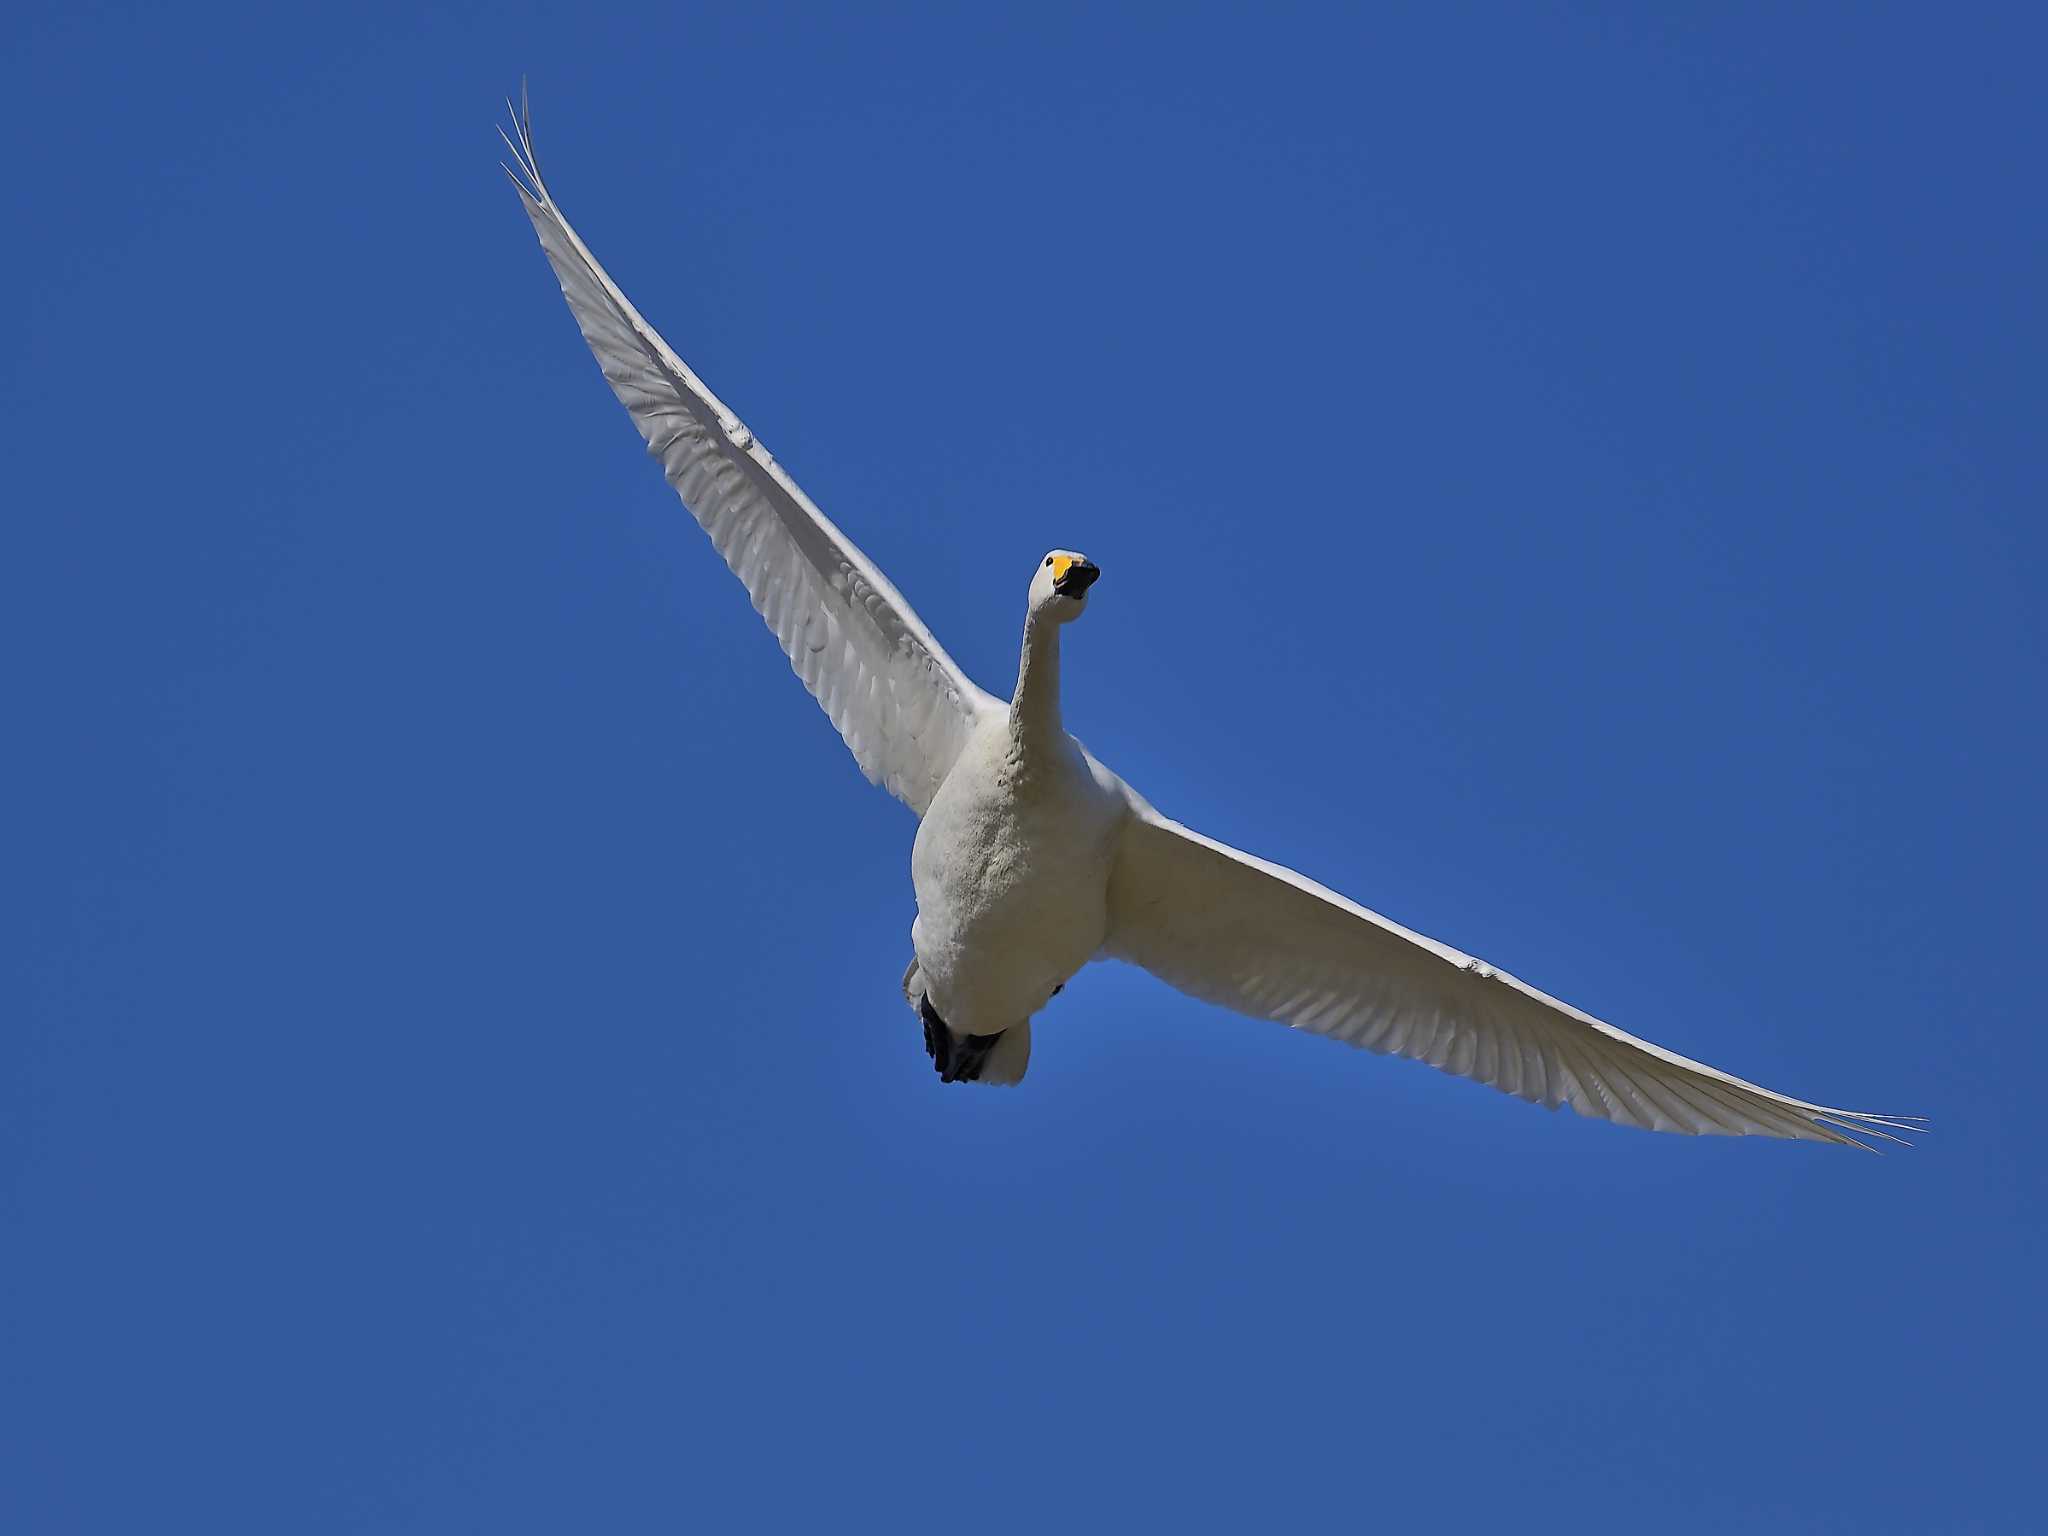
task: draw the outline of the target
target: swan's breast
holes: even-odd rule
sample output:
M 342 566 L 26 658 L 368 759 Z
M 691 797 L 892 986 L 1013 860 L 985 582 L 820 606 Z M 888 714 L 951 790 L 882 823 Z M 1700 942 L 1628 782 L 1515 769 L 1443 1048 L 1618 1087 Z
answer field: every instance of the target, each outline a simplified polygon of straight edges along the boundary
M 1005 722 L 997 721 L 971 741 L 928 809 L 913 847 L 912 869 L 919 910 L 913 938 L 934 1006 L 957 1031 L 980 1033 L 1006 1028 L 1029 1017 L 1100 948 L 1105 935 L 1108 874 L 1124 805 L 1098 782 L 1078 748 L 1066 740 L 1064 749 L 1036 756 L 1018 751 Z

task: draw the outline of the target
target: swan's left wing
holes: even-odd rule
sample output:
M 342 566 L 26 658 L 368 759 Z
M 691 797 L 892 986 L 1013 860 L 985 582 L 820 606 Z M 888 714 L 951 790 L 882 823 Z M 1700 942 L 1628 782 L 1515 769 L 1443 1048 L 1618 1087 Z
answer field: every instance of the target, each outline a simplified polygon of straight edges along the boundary
M 1861 1145 L 1857 1134 L 1899 1140 L 1892 1132 L 1919 1130 L 1913 1119 L 1840 1110 L 1786 1097 L 1629 1035 L 1457 950 L 1414 933 L 1296 873 L 1216 842 L 1140 805 L 1126 826 L 1111 877 L 1109 954 L 1143 967 L 1191 995 L 1252 1016 L 1270 1019 L 1376 1051 L 1406 1056 L 1539 1104 L 1653 1130 L 1691 1134 L 1757 1135 Z
M 511 174 L 584 338 L 669 482 L 745 587 L 797 672 L 837 728 L 864 772 L 922 815 L 962 749 L 976 714 L 995 702 L 967 679 L 884 575 L 810 500 L 736 416 L 718 400 L 634 308 L 567 222 L 543 181 L 534 158 L 527 113 L 514 113 L 516 140 L 506 138 L 519 168 Z

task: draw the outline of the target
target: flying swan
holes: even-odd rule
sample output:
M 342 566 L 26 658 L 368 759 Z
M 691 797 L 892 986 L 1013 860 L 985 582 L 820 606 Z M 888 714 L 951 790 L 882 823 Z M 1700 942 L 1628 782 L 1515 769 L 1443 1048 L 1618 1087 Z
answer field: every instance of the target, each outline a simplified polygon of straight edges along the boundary
M 966 677 L 881 571 L 834 525 L 633 307 L 566 220 L 539 171 L 522 102 L 508 168 L 583 336 L 671 485 L 731 568 L 862 769 L 920 816 L 910 860 L 917 907 L 903 989 L 942 1081 L 1018 1084 L 1029 1064 L 1031 1019 L 1089 960 L 1106 955 L 1136 964 L 1196 998 L 1479 1081 L 1534 1103 L 1656 1131 L 1792 1138 L 1862 1146 L 1921 1128 L 1917 1118 L 1844 1111 L 1784 1096 L 1636 1038 L 1461 952 L 1402 927 L 1299 874 L 1213 840 L 1162 815 L 1065 732 L 1059 699 L 1060 633 L 1084 613 L 1099 569 L 1079 552 L 1054 550 L 1032 572 L 1014 697 L 999 701 Z

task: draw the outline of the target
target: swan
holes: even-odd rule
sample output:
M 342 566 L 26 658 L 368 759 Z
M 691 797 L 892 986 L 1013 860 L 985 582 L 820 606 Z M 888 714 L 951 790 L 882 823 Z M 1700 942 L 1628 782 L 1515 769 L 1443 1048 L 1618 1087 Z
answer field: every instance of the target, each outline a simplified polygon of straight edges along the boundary
M 1298 873 L 1213 840 L 1165 816 L 1067 734 L 1060 707 L 1061 633 L 1085 615 L 1100 569 L 1077 550 L 1051 550 L 1029 578 L 1018 680 L 1007 702 L 982 690 L 963 673 L 884 574 L 809 499 L 757 439 L 642 318 L 567 221 L 539 171 L 524 100 L 505 139 L 515 164 L 507 168 L 583 336 L 667 479 L 732 570 L 864 773 L 919 816 L 910 862 L 917 909 L 902 989 L 942 1081 L 1016 1085 L 1028 1069 L 1032 1018 L 1093 958 L 1130 961 L 1196 998 L 1378 1052 L 1408 1057 L 1547 1107 L 1661 1132 L 1764 1136 L 1862 1146 L 1922 1129 L 1920 1118 L 1840 1110 L 1783 1095 L 1636 1038 L 1456 949 L 1409 930 Z

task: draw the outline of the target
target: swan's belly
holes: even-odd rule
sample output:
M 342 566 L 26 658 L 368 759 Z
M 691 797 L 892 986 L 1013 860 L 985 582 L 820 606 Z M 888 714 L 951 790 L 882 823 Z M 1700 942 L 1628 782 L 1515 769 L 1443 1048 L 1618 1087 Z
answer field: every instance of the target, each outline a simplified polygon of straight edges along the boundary
M 963 762 L 935 797 L 918 832 L 911 864 L 919 909 L 912 937 L 932 1005 L 958 1033 L 987 1034 L 1021 1023 L 1042 1007 L 1058 987 L 1098 951 L 1106 935 L 1108 875 L 1120 806 L 1101 793 L 1086 771 L 1019 787 L 998 770 L 980 774 Z

